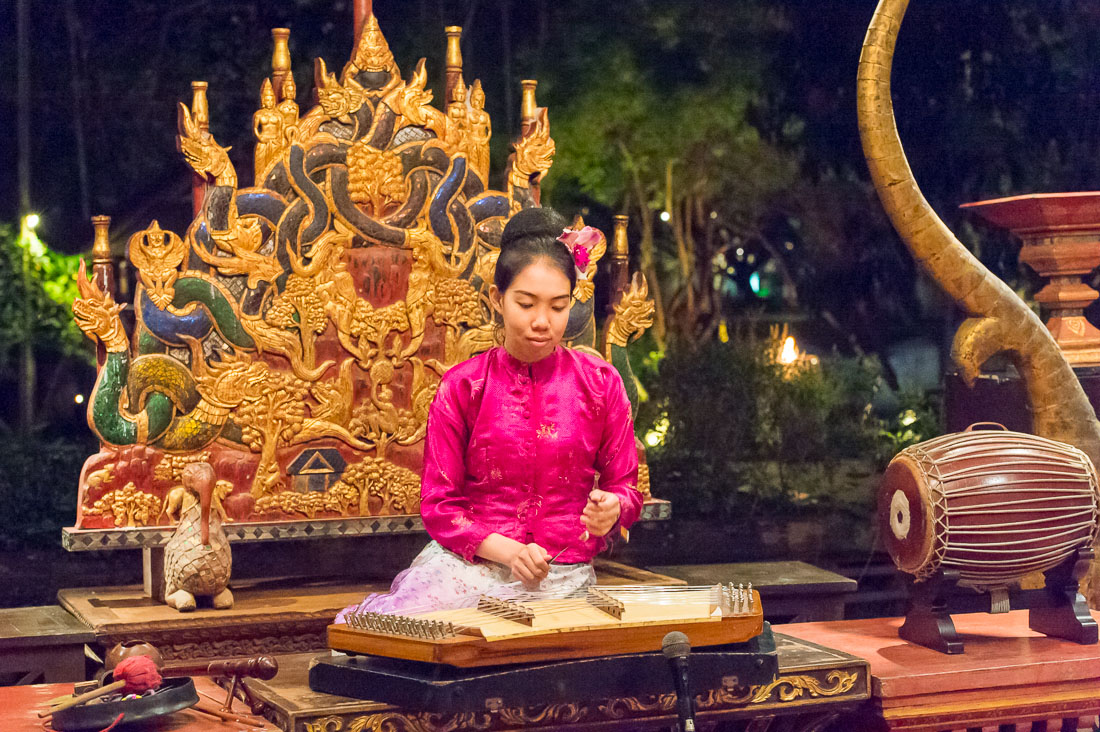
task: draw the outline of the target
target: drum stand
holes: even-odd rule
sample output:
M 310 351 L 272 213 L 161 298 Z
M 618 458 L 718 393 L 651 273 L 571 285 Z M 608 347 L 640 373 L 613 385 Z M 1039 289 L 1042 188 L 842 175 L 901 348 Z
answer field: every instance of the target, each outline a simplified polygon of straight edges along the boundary
M 1098 626 L 1078 588 L 1094 556 L 1092 547 L 1081 547 L 1060 564 L 1045 572 L 1045 587 L 1032 590 L 1007 590 L 984 592 L 958 586 L 959 574 L 957 570 L 940 570 L 923 582 L 909 582 L 910 605 L 898 635 L 905 640 L 948 654 L 961 654 L 964 649 L 951 617 L 953 613 L 980 612 L 997 613 L 1029 608 L 1029 627 L 1037 632 L 1083 644 L 1096 644 L 1098 640 Z

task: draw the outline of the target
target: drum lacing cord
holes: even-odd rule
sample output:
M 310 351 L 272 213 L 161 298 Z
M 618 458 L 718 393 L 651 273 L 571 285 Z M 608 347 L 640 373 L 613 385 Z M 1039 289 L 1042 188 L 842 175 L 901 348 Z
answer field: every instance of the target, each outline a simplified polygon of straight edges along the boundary
M 940 566 L 945 556 L 950 536 L 950 527 L 945 494 L 943 490 L 943 478 L 938 463 L 930 457 L 928 453 L 918 447 L 912 447 L 911 454 L 921 472 L 921 476 L 927 486 L 932 504 L 929 508 L 934 524 L 932 560 L 917 570 L 914 575 L 915 581 L 922 581 L 932 576 Z M 930 476 L 935 479 L 934 483 L 930 480 Z
M 1092 490 L 1094 511 L 1093 512 L 1093 527 L 1089 542 L 1089 546 L 1095 545 L 1100 535 L 1100 488 L 1097 484 L 1097 476 L 1095 470 L 1089 472 L 1089 480 Z M 1082 455 L 1087 464 L 1092 462 L 1082 451 Z

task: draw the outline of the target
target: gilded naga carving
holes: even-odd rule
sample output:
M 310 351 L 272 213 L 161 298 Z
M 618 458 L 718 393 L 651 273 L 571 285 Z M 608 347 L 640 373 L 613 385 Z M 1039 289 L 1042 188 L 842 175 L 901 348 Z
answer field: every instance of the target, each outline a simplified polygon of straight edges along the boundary
M 972 382 L 990 357 L 1002 352 L 1013 360 L 1026 385 L 1035 434 L 1074 445 L 1088 454 L 1095 464 L 1100 465 L 1100 424 L 1077 378 L 1049 331 L 1026 303 L 976 259 L 944 224 L 921 193 L 906 159 L 896 127 L 890 87 L 890 76 L 895 42 L 909 0 L 880 0 L 867 33 L 859 65 L 857 91 L 859 125 L 863 147 L 877 193 L 896 230 L 919 262 L 968 315 L 954 337 L 952 355 L 965 379 Z M 1100 589 L 1094 564 L 1089 602 L 1096 608 L 1100 602 Z
M 200 189 L 194 222 L 180 235 L 156 223 L 130 237 L 129 254 L 139 276 L 130 331 L 123 325 L 122 306 L 82 271 L 74 316 L 88 337 L 105 346 L 106 356 L 89 403 L 88 422 L 103 446 L 84 466 L 77 528 L 166 525 L 180 510 L 181 494 L 171 494 L 187 464 L 206 461 L 213 469 L 223 516 L 236 522 L 410 514 L 418 512 L 418 477 L 428 410 L 440 378 L 450 366 L 493 344 L 487 292 L 504 223 L 515 211 L 538 204 L 537 185 L 552 163 L 554 147 L 546 111 L 524 96 L 534 120 L 516 141 L 505 192 L 488 188 L 490 123 L 480 82 L 465 87 L 457 68 L 457 82 L 442 110 L 433 107 L 423 59 L 405 81 L 373 15 L 366 18 L 352 58 L 337 76 L 318 58 L 315 67 L 318 105 L 299 110 L 285 29 L 276 29 L 273 71 L 263 82 L 251 127 L 255 140 L 252 187 L 242 188 L 227 149 L 210 134 L 206 84 L 196 82 L 192 106 L 180 103 L 178 146 Z M 595 253 L 571 314 L 566 337 L 573 346 L 597 346 L 592 278 L 600 251 Z M 610 358 L 647 319 L 634 287 L 605 352 Z

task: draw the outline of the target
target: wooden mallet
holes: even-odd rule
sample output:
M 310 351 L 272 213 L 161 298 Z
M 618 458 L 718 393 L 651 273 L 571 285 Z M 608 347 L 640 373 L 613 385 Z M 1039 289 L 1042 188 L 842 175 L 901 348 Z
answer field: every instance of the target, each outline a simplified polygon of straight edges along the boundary
M 278 673 L 278 663 L 276 659 L 267 655 L 209 661 L 186 661 L 170 663 L 163 663 L 161 653 L 153 646 L 146 643 L 136 644 L 118 644 L 107 653 L 107 663 L 119 663 L 114 659 L 131 657 L 124 654 L 148 656 L 155 661 L 161 675 L 164 679 L 192 676 L 225 677 L 232 681 L 223 710 L 230 710 L 235 693 L 239 689 L 243 695 L 245 702 L 255 714 L 260 702 L 253 698 L 250 689 L 244 682 L 244 678 L 255 678 L 268 681 Z
M 147 656 L 134 656 L 123 659 L 114 669 L 112 675 L 115 680 L 111 683 L 72 698 L 47 710 L 38 713 L 38 717 L 47 717 L 59 711 L 70 708 L 111 693 L 121 691 L 125 694 L 141 694 L 159 687 L 162 679 L 155 662 Z

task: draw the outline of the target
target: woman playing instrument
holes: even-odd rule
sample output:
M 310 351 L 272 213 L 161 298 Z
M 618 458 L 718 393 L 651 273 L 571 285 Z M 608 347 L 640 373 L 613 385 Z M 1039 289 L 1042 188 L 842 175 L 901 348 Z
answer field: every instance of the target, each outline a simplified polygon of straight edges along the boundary
M 587 263 L 587 246 L 599 237 L 595 230 L 568 231 L 561 216 L 548 208 L 531 208 L 515 214 L 504 229 L 489 300 L 503 325 L 503 344 L 450 368 L 442 379 L 428 416 L 421 487 L 421 516 L 432 541 L 394 581 L 390 593 L 372 596 L 344 611 L 395 612 L 448 608 L 468 598 L 508 588 L 559 595 L 595 582 L 591 559 L 607 546 L 609 534 L 630 526 L 640 514 L 642 499 L 636 485 L 638 464 L 629 402 L 618 370 L 601 358 L 561 346 L 578 273 Z

